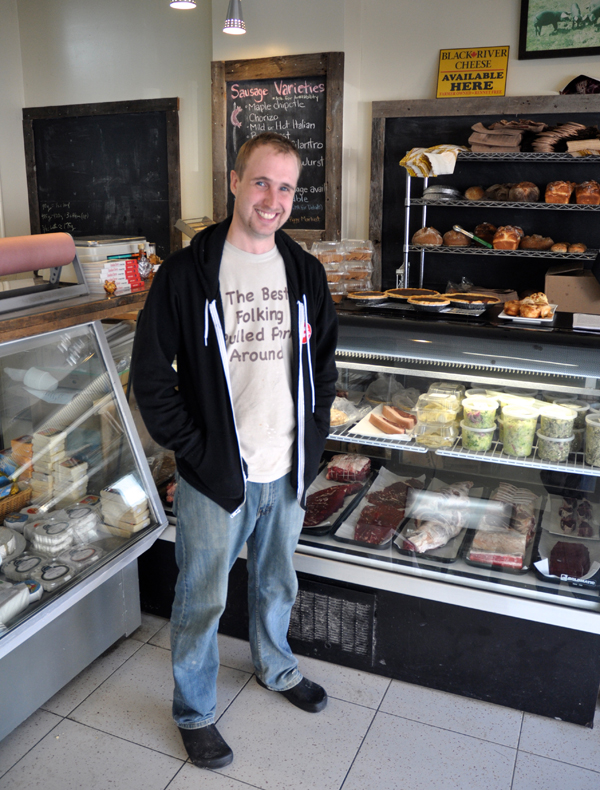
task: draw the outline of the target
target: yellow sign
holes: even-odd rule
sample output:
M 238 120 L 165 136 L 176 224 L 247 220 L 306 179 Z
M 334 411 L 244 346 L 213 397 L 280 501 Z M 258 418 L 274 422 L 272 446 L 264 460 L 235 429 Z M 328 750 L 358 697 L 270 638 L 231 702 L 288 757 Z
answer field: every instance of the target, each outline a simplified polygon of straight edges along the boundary
M 505 91 L 509 52 L 509 46 L 488 47 L 441 50 L 436 98 L 451 98 L 493 96 L 505 96 Z

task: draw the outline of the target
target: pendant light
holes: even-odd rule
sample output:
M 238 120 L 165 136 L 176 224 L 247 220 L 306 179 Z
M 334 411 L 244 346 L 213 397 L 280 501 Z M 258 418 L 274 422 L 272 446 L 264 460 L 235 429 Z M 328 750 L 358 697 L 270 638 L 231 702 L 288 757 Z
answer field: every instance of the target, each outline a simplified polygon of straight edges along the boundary
M 246 27 L 242 15 L 241 0 L 230 0 L 227 15 L 224 26 L 223 32 L 234 35 L 246 34 Z
M 191 9 L 196 7 L 196 3 L 195 0 L 171 0 L 169 5 L 173 8 L 180 9 Z

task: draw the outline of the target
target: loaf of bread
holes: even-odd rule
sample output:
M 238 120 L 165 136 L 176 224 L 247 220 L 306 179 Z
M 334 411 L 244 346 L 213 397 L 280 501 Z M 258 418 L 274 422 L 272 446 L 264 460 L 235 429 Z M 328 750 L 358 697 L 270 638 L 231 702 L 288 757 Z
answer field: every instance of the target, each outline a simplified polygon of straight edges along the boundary
M 503 307 L 505 315 L 514 316 L 518 316 L 520 313 L 520 302 L 517 300 L 509 300 L 504 303 Z
M 575 188 L 575 198 L 577 204 L 594 205 L 600 205 L 600 184 L 593 180 L 592 180 L 579 183 Z
M 569 203 L 571 195 L 575 186 L 574 182 L 562 181 L 553 181 L 546 186 L 545 195 L 545 203 L 561 204 L 565 204 Z
M 522 317 L 533 318 L 537 318 L 541 317 L 541 306 L 537 305 L 529 304 L 525 304 L 521 303 L 519 315 Z
M 587 251 L 587 246 L 582 243 L 574 243 L 568 245 L 568 253 L 583 253 Z
M 512 184 L 494 184 L 486 189 L 485 194 L 485 199 L 489 200 L 508 201 L 509 199 L 509 195 Z
M 429 227 L 425 227 L 416 231 L 412 238 L 412 244 L 417 245 L 438 246 L 442 245 L 443 241 L 441 234 L 435 228 Z
M 484 222 L 477 225 L 473 232 L 475 236 L 476 236 L 484 241 L 491 243 L 495 234 L 497 230 L 496 226 L 490 223 Z
M 549 237 L 543 237 L 538 234 L 531 235 L 521 238 L 519 246 L 521 249 L 540 250 L 544 250 L 546 251 L 550 249 L 554 243 L 553 239 Z
M 540 192 L 538 187 L 533 182 L 525 181 L 512 185 L 509 191 L 509 200 L 517 202 L 536 202 L 539 200 Z
M 564 253 L 568 251 L 568 244 L 563 242 L 557 242 L 559 243 L 555 243 L 550 247 L 550 251 L 555 252 L 559 252 Z
M 484 197 L 485 191 L 482 186 L 474 186 L 470 187 L 466 190 L 464 195 L 466 199 L 471 200 L 480 200 Z
M 492 242 L 494 249 L 503 250 L 516 250 L 519 246 L 520 241 L 523 235 L 523 230 L 515 226 L 506 225 L 508 226 L 501 226 L 494 235 Z
M 455 247 L 460 246 L 471 246 L 471 239 L 462 233 L 458 231 L 453 230 L 449 230 L 444 234 L 443 239 L 443 245 Z

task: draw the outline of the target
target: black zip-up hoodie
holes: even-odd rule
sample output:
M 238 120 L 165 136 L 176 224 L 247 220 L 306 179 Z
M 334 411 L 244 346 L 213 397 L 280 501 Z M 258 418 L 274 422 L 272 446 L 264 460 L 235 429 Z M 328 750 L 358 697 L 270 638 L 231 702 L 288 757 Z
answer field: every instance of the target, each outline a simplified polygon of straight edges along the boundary
M 178 471 L 187 482 L 232 514 L 244 503 L 247 467 L 241 455 L 230 396 L 224 329 L 224 319 L 219 287 L 219 275 L 222 253 L 230 223 L 230 218 L 224 222 L 211 226 L 195 236 L 189 246 L 171 255 L 161 266 L 154 279 L 138 324 L 132 356 L 132 383 L 138 405 L 149 433 L 161 445 L 175 452 Z M 336 370 L 334 358 L 337 339 L 337 318 L 327 285 L 324 268 L 317 259 L 307 253 L 283 231 L 275 233 L 276 244 L 284 260 L 289 294 L 293 348 L 292 379 L 297 428 L 293 456 L 292 480 L 300 503 L 304 506 L 306 490 L 316 475 L 329 428 L 330 408 L 335 395 Z M 177 372 L 171 365 L 177 358 Z

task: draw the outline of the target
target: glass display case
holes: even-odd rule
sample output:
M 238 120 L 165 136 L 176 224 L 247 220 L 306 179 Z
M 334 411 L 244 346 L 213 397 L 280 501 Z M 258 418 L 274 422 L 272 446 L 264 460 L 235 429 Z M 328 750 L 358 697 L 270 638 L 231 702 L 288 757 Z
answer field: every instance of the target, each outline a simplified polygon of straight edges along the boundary
M 127 372 L 129 356 L 116 348 L 116 366 L 101 324 L 95 322 L 0 344 L 0 666 L 0 697 L 11 692 L 10 668 L 30 639 L 39 639 L 45 626 L 63 629 L 61 638 L 78 644 L 81 660 L 68 667 L 70 676 L 81 670 L 89 658 L 68 616 L 69 610 L 113 579 L 115 597 L 124 599 L 125 614 L 111 601 L 103 610 L 100 596 L 95 602 L 94 621 L 86 630 L 86 638 L 100 652 L 133 625 L 126 620 L 136 612 L 137 579 L 136 558 L 155 541 L 167 522 L 127 404 L 120 375 Z M 43 699 L 60 688 L 59 671 L 53 681 L 59 686 L 39 691 Z M 46 655 L 64 648 L 53 639 Z M 118 575 L 129 573 L 131 585 Z M 113 629 L 110 619 L 119 620 Z M 63 658 L 58 664 L 69 665 Z
M 600 458 L 597 450 L 600 433 L 600 356 L 596 336 L 558 329 L 548 332 L 534 325 L 501 328 L 479 320 L 471 322 L 387 318 L 380 310 L 341 312 L 337 360 L 339 397 L 334 405 L 347 418 L 330 431 L 326 466 L 309 493 L 356 481 L 332 515 L 319 510 L 305 524 L 298 549 L 303 555 L 352 564 L 354 581 L 466 605 L 535 619 L 600 633 Z M 379 571 L 376 582 L 362 574 L 361 570 Z M 515 598 L 499 605 L 498 593 Z M 538 610 L 528 609 L 524 599 L 536 603 Z

